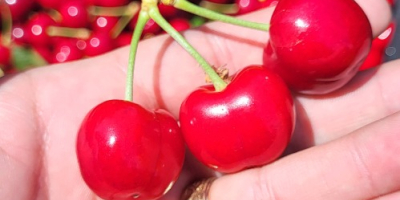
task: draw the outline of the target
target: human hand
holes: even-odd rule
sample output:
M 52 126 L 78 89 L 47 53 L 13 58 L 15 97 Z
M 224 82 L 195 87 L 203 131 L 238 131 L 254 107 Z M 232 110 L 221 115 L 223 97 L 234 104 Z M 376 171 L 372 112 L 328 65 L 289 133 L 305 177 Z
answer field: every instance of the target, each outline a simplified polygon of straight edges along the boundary
M 292 154 L 264 167 L 245 171 L 234 175 L 228 175 L 215 181 L 211 188 L 209 200 L 238 199 L 268 199 L 271 194 L 275 194 L 275 198 L 290 199 L 366 199 L 376 197 L 378 193 L 386 194 L 393 193 L 400 188 L 400 177 L 396 173 L 400 168 L 400 162 L 393 158 L 399 149 L 399 137 L 395 134 L 396 114 L 400 109 L 397 100 L 400 94 L 393 85 L 400 84 L 396 77 L 400 72 L 400 62 L 390 62 L 377 69 L 360 73 L 354 80 L 344 88 L 330 95 L 315 97 L 295 95 L 299 117 L 293 140 L 289 148 Z M 94 199 L 94 195 L 84 183 L 79 172 L 75 152 L 75 143 L 77 130 L 85 114 L 93 107 L 104 100 L 117 98 L 122 99 L 124 94 L 125 76 L 129 48 L 124 48 L 103 56 L 70 63 L 36 69 L 13 76 L 0 79 L 0 125 L 2 129 L 0 136 L 0 181 L 1 185 L 0 196 L 5 199 Z M 180 104 L 187 94 L 196 87 L 204 83 L 203 73 L 194 60 L 168 36 L 161 36 L 141 42 L 138 51 L 135 75 L 134 101 L 148 109 L 165 108 L 177 116 Z M 206 59 L 216 66 L 226 65 L 232 73 L 249 64 L 260 64 L 263 45 L 268 39 L 268 34 L 220 23 L 210 23 L 202 28 L 185 32 L 185 36 Z M 183 171 L 179 180 L 163 200 L 177 200 L 185 186 L 194 180 L 212 175 L 211 171 L 202 167 L 189 154 Z M 381 0 L 360 1 L 358 1 L 367 12 L 376 35 L 384 29 L 389 21 L 389 7 Z M 245 16 L 245 18 L 267 21 L 273 9 L 268 9 Z M 360 147 L 361 154 L 356 153 L 355 147 Z M 241 52 L 253 52 L 244 57 Z M 271 190 L 259 189 L 269 185 Z M 294 153 L 305 148 L 310 149 Z

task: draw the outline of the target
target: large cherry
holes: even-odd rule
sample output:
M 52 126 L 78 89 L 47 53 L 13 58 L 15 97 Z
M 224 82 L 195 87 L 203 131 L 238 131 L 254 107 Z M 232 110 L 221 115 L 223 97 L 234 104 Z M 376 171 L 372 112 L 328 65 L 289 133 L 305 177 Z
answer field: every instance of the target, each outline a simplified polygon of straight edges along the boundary
M 89 187 L 99 196 L 105 199 L 129 199 L 146 200 L 158 198 L 171 188 L 172 184 L 176 181 L 183 165 L 185 148 L 182 136 L 178 125 L 175 119 L 165 111 L 161 110 L 151 112 L 132 102 L 121 100 L 110 100 L 102 103 L 91 110 L 86 117 L 83 122 L 78 133 L 77 142 L 77 154 L 80 168 L 83 178 Z
M 277 5 L 271 19 L 270 36 L 270 41 L 265 48 L 264 53 L 264 65 L 280 75 L 292 89 L 302 93 L 315 94 L 329 93 L 339 88 L 348 82 L 356 73 L 369 52 L 372 39 L 372 31 L 368 19 L 363 11 L 354 0 L 349 0 L 319 1 L 321 0 L 280 0 Z
M 295 121 L 294 104 L 288 88 L 279 76 L 261 66 L 249 66 L 244 69 L 234 76 L 232 80 L 224 90 L 216 92 L 212 86 L 203 86 L 191 93 L 182 103 L 180 111 L 180 124 L 187 145 L 195 157 L 209 167 L 224 173 L 232 173 L 248 168 L 263 165 L 273 161 L 279 157 L 286 147 L 291 137 Z

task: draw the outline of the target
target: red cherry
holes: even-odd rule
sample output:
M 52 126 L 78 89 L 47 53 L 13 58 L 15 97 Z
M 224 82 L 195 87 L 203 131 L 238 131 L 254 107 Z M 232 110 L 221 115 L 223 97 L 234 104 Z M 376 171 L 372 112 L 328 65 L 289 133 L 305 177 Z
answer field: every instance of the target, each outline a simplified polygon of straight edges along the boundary
M 36 0 L 37 3 L 42 7 L 48 9 L 53 9 L 57 10 L 59 7 L 64 1 L 56 0 Z
M 119 19 L 118 17 L 108 16 L 97 16 L 92 24 L 92 30 L 97 32 L 101 32 L 110 33 L 110 32 L 114 27 L 117 23 Z
M 114 49 L 115 48 L 115 44 L 113 40 L 112 38 L 111 40 L 110 34 L 102 32 L 93 32 L 91 36 L 86 40 L 86 48 L 84 49 L 85 55 L 90 56 L 96 56 L 110 51 Z
M 43 46 L 50 45 L 52 42 L 51 37 L 46 33 L 46 29 L 50 26 L 54 26 L 57 24 L 56 23 L 48 14 L 44 13 L 38 12 L 28 21 L 25 27 L 25 33 L 28 41 L 31 45 L 36 46 Z
M 161 3 L 159 4 L 158 5 L 159 11 L 163 17 L 167 19 L 172 18 L 177 15 L 178 11 L 179 10 L 174 7 L 175 6 L 167 5 Z
M 132 33 L 128 32 L 124 32 L 119 35 L 118 36 L 116 39 L 116 43 L 118 47 L 120 47 L 124 46 L 129 45 L 131 44 L 132 36 L 133 36 Z
M 70 61 L 77 60 L 83 57 L 83 51 L 78 48 L 77 44 L 78 40 L 74 39 L 63 39 L 56 43 L 56 45 L 53 52 L 54 60 L 55 63 L 60 63 Z
M 13 42 L 19 45 L 27 44 L 28 42 L 27 35 L 26 35 L 24 26 L 20 24 L 13 24 L 11 34 L 12 42 Z
M 362 65 L 360 66 L 359 71 L 365 70 L 381 65 L 384 60 L 384 51 L 381 50 L 376 48 L 372 48 Z
M 397 25 L 393 22 L 391 23 L 390 23 L 386 30 L 379 35 L 378 37 L 374 38 L 373 42 L 372 43 L 372 47 L 376 47 L 382 49 L 382 51 L 386 48 L 387 48 L 391 41 L 392 41 L 395 31 L 395 25 Z
M 35 51 L 48 63 L 53 63 L 55 62 L 52 50 L 49 46 L 32 46 L 34 50 Z
M 287 146 L 294 128 L 294 105 L 290 92 L 279 76 L 260 66 L 251 66 L 244 69 L 235 76 L 230 84 L 222 91 L 216 93 L 212 86 L 204 86 L 193 92 L 182 103 L 180 111 L 180 122 L 183 135 L 188 147 L 196 158 L 209 167 L 221 172 L 228 173 L 236 172 L 247 168 L 264 165 L 278 158 Z
M 2 69 L 4 71 L 10 68 L 11 56 L 11 52 L 10 48 L 7 47 L 1 44 L 0 45 L 0 69 Z
M 60 5 L 59 11 L 61 15 L 62 19 L 60 23 L 61 23 L 62 26 L 76 28 L 81 27 L 85 27 L 87 26 L 88 18 L 88 13 L 84 2 L 75 0 L 73 1 L 67 1 L 64 3 Z
M 174 18 L 169 21 L 170 25 L 176 29 L 178 31 L 183 31 L 189 29 L 191 26 L 190 22 L 187 19 L 183 18 Z
M 34 5 L 35 0 L 5 0 L 7 1 L 3 1 L 9 6 L 11 13 L 13 22 L 20 22 L 24 20 L 29 14 L 29 13 L 32 9 Z
M 100 104 L 90 111 L 84 120 L 79 130 L 77 140 L 77 154 L 80 168 L 83 178 L 89 187 L 100 197 L 106 199 L 134 199 L 141 200 L 154 199 L 163 195 L 177 179 L 183 165 L 185 149 L 183 139 L 176 121 L 171 115 L 162 110 L 151 112 L 134 103 L 121 100 L 110 100 Z
M 100 6 L 108 7 L 112 7 L 123 6 L 128 4 L 129 0 L 92 0 L 93 5 Z
M 262 8 L 262 4 L 261 1 L 257 0 L 235 0 L 235 4 L 236 4 L 238 8 L 238 12 L 235 14 L 243 14 L 251 12 L 256 10 Z
M 279 74 L 293 90 L 303 93 L 314 94 L 320 94 L 332 92 L 345 84 L 357 73 L 358 69 L 366 57 L 370 49 L 372 38 L 372 31 L 368 19 L 365 14 L 355 1 L 343 0 L 328 1 L 310 0 L 280 0 L 277 5 L 271 19 L 270 36 L 270 41 L 265 48 L 264 53 L 264 66 Z

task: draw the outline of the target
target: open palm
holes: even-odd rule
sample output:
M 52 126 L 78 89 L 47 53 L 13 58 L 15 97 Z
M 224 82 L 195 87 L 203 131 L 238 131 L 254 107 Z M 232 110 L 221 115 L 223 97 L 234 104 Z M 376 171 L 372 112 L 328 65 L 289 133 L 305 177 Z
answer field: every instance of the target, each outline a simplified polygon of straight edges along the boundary
M 0 79 L 0 199 L 96 199 L 95 195 L 87 188 L 80 175 L 75 152 L 76 134 L 80 124 L 87 112 L 100 102 L 110 99 L 120 99 L 124 97 L 126 69 L 128 58 L 128 48 L 123 48 L 102 56 L 70 63 L 44 67 Z M 283 183 L 286 171 L 292 171 L 293 162 L 302 158 L 307 160 L 329 148 L 330 142 L 348 134 L 366 125 L 385 118 L 400 122 L 400 116 L 395 114 L 400 108 L 398 87 L 390 87 L 400 84 L 400 62 L 392 62 L 379 69 L 361 73 L 343 89 L 330 95 L 314 97 L 295 95 L 298 117 L 296 129 L 292 142 L 287 152 L 288 156 L 269 166 Z M 177 116 L 180 104 L 187 94 L 198 86 L 204 84 L 204 74 L 193 59 L 169 37 L 165 35 L 141 42 L 137 57 L 134 84 L 134 101 L 148 109 L 165 108 Z M 185 36 L 213 66 L 226 66 L 232 73 L 250 64 L 260 64 L 263 45 L 268 39 L 268 34 L 261 32 L 219 23 L 211 23 L 199 29 L 185 32 Z M 178 200 L 182 189 L 191 181 L 197 178 L 208 176 L 212 173 L 198 164 L 189 154 L 184 170 L 178 182 L 172 190 L 162 200 Z M 388 6 L 378 0 L 360 1 L 371 20 L 375 35 L 384 29 L 388 22 L 389 15 L 383 17 L 374 15 L 374 9 L 388 10 Z M 226 181 L 238 179 L 245 180 L 248 173 L 254 173 L 253 169 L 217 181 L 212 189 L 211 200 L 224 198 L 219 190 L 230 185 Z M 272 9 L 266 9 L 244 17 L 251 19 L 258 19 L 262 22 L 268 22 Z M 400 163 L 397 159 L 386 169 L 380 168 L 379 174 L 392 173 L 400 169 Z M 387 145 L 400 140 L 399 135 L 388 134 L 380 139 Z M 387 147 L 387 157 L 379 158 L 383 161 L 400 150 L 400 145 Z M 390 184 L 390 192 L 400 190 L 400 176 L 391 176 L 391 181 L 398 180 L 397 184 Z M 309 149 L 310 153 L 292 153 L 313 146 L 318 146 Z M 274 188 L 276 195 L 286 192 L 283 188 Z M 317 177 L 303 176 L 316 182 Z M 251 199 L 244 196 L 240 198 L 236 195 L 238 199 Z M 233 188 L 240 185 L 231 184 Z M 341 144 L 339 139 L 336 143 Z

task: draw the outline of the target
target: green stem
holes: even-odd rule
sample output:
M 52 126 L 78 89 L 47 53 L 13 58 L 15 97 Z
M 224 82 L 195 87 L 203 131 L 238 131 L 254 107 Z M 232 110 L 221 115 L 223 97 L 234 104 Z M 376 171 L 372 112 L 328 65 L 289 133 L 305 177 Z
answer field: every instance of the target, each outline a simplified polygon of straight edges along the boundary
M 11 44 L 11 40 L 12 22 L 12 17 L 10 9 L 6 3 L 2 0 L 0 0 L 0 14 L 2 19 L 1 23 L 2 31 L 1 35 L 1 39 L 0 43 L 4 45 L 4 46 L 8 46 Z
M 172 4 L 173 6 L 177 8 L 193 14 L 207 18 L 213 20 L 220 21 L 231 24 L 249 28 L 265 31 L 268 31 L 270 26 L 269 24 L 252 22 L 225 15 L 196 5 L 187 1 L 188 0 L 175 0 Z M 162 0 L 163 3 L 168 4 L 168 0 Z
M 148 15 L 147 11 L 140 11 L 133 35 L 132 38 L 130 46 L 130 51 L 129 56 L 127 74 L 126 85 L 125 96 L 125 100 L 130 101 L 134 100 L 133 99 L 133 88 L 134 68 L 136 55 L 139 41 L 146 23 L 149 19 L 149 15 Z
M 208 75 L 212 82 L 214 86 L 216 91 L 220 91 L 224 89 L 227 85 L 224 81 L 215 71 L 210 65 L 197 51 L 186 39 L 167 22 L 162 16 L 159 11 L 157 7 L 151 7 L 149 10 L 149 15 L 156 23 L 182 46 L 188 53 L 194 57 L 194 58 L 200 65 L 206 74 Z

